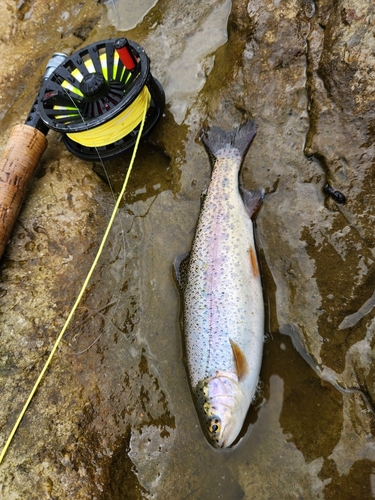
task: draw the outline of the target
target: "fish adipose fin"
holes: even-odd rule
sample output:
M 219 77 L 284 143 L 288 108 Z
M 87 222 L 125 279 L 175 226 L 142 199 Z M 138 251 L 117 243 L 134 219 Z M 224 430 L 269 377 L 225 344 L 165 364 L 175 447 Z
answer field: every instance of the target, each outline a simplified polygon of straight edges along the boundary
M 244 158 L 256 134 L 256 125 L 255 121 L 248 121 L 232 131 L 226 132 L 218 127 L 212 127 L 209 131 L 203 130 L 200 137 L 208 153 L 213 168 L 216 159 L 217 152 L 227 146 L 229 146 L 238 150 L 242 159 Z
M 234 357 L 236 368 L 238 379 L 241 380 L 248 372 L 248 364 L 245 356 L 242 350 L 233 340 L 229 339 L 230 341 Z

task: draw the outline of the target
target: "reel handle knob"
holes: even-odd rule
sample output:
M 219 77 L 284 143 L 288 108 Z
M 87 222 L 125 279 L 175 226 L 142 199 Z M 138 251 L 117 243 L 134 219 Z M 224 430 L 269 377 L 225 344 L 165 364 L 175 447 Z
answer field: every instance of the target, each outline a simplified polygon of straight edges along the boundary
M 47 146 L 47 139 L 44 133 L 33 127 L 25 124 L 19 124 L 13 128 L 2 159 L 0 162 L 0 259 L 10 238 L 11 233 L 23 202 L 32 177 L 40 159 Z

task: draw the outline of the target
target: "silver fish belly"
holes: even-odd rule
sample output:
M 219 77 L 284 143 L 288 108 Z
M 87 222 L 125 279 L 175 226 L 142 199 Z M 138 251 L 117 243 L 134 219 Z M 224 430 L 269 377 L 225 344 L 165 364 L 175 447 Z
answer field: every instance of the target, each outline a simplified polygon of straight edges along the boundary
M 261 191 L 244 191 L 241 195 L 239 187 L 239 173 L 244 156 L 255 134 L 255 122 L 250 122 L 230 133 L 225 133 L 219 129 L 214 129 L 203 140 L 210 156 L 213 160 L 213 172 L 200 215 L 189 260 L 186 283 L 183 287 L 184 295 L 184 326 L 188 369 L 190 381 L 209 441 L 216 447 L 228 447 L 235 441 L 242 427 L 257 386 L 261 364 L 264 336 L 264 308 L 261 281 L 255 247 L 251 216 L 259 205 L 263 196 Z

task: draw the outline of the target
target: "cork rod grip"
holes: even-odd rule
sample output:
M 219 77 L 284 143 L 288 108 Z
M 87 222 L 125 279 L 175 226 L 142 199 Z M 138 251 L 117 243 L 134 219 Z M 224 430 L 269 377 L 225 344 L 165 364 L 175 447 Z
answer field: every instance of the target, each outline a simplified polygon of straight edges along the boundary
M 0 162 L 0 259 L 10 238 L 11 233 L 25 197 L 31 179 L 41 157 L 47 146 L 47 139 L 45 135 L 35 128 L 28 125 L 17 125 L 13 128 L 2 159 Z

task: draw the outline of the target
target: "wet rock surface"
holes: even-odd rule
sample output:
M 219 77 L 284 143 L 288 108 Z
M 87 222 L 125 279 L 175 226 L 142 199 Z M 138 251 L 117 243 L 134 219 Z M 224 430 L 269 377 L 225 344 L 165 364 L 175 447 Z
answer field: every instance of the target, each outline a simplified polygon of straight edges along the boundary
M 165 115 L 147 143 L 142 145 L 116 222 L 88 289 L 0 468 L 0 499 L 53 499 L 222 498 L 226 500 L 249 498 L 357 499 L 374 497 L 375 428 L 374 309 L 374 119 L 375 8 L 369 1 L 241 1 L 189 2 L 166 0 L 145 3 L 144 19 L 130 32 L 112 24 L 115 2 L 27 1 L 0 5 L 2 60 L 0 80 L 1 151 L 5 149 L 11 126 L 24 121 L 36 95 L 46 63 L 54 51 L 70 53 L 94 41 L 124 35 L 142 45 L 150 57 L 152 72 L 166 90 L 167 106 Z M 255 222 L 268 319 L 259 397 L 250 411 L 239 443 L 226 452 L 212 450 L 203 437 L 188 386 L 183 359 L 183 338 L 179 323 L 180 301 L 172 270 L 174 258 L 189 250 L 199 210 L 200 195 L 210 176 L 208 159 L 197 137 L 202 126 L 218 125 L 229 130 L 250 117 L 257 121 L 259 131 L 243 166 L 243 182 L 246 188 L 264 187 L 267 195 Z M 75 300 L 93 260 L 115 201 L 110 189 L 94 172 L 103 168 L 80 160 L 66 151 L 57 134 L 49 132 L 49 143 L 0 266 L 0 448 L 2 448 Z M 129 156 L 105 163 L 115 194 L 120 191 Z

